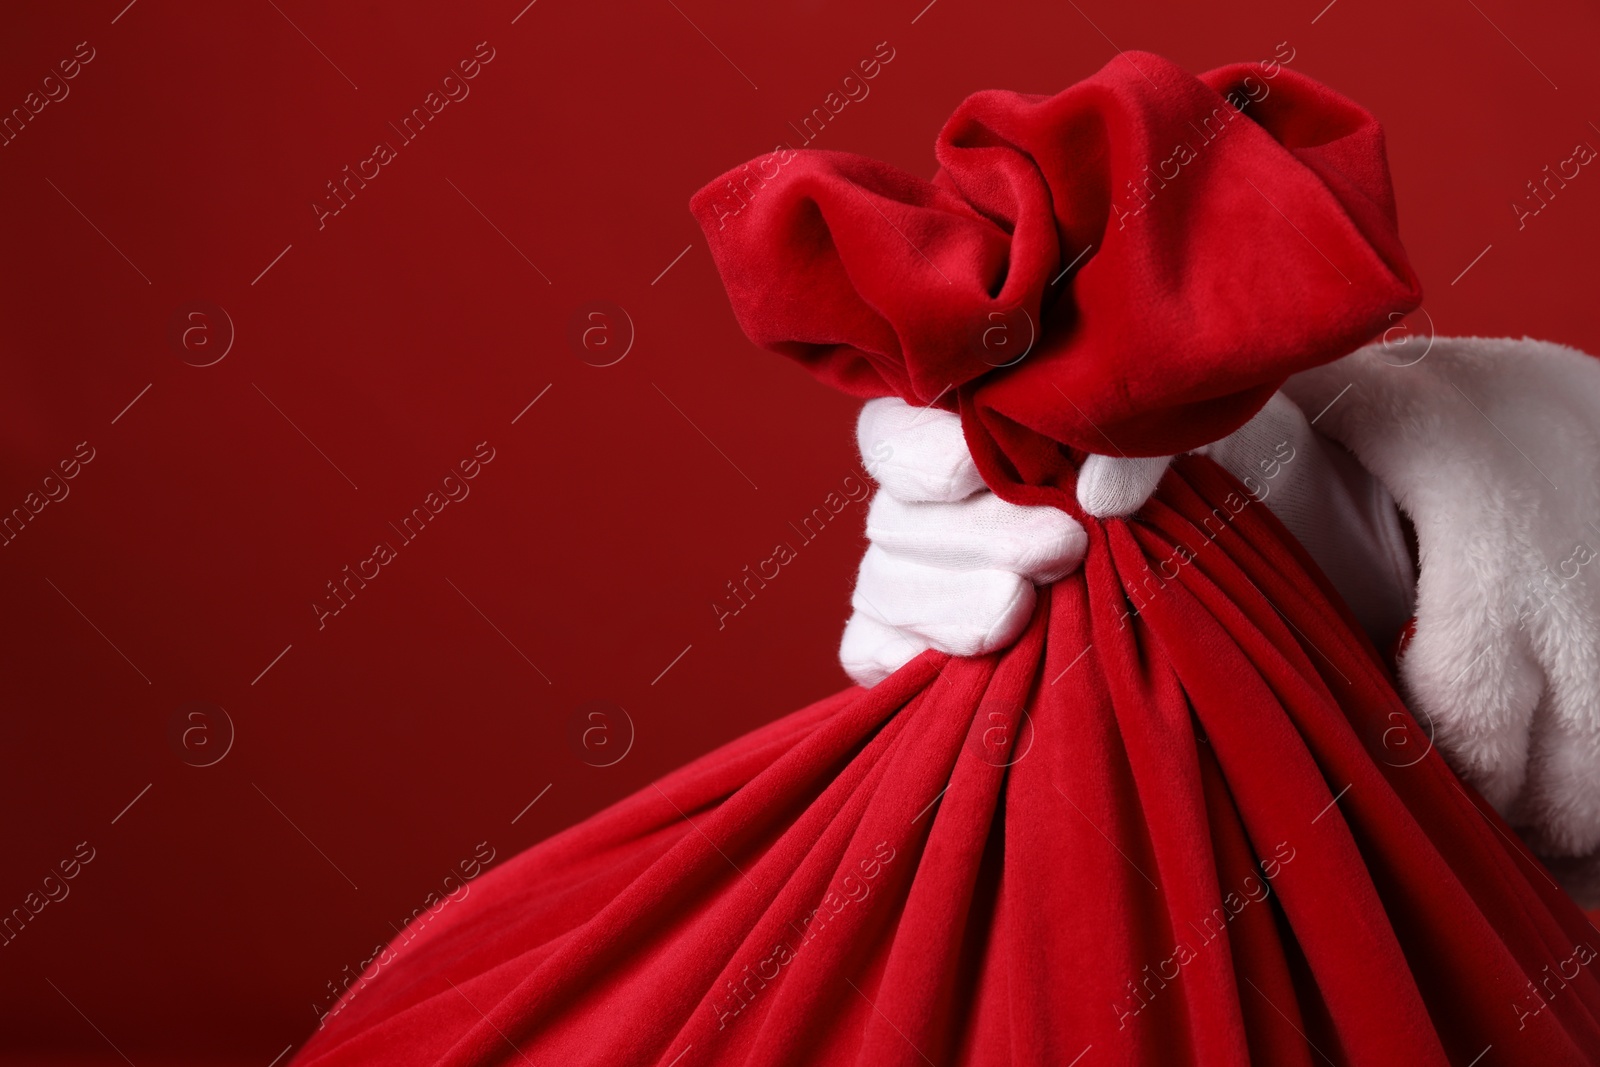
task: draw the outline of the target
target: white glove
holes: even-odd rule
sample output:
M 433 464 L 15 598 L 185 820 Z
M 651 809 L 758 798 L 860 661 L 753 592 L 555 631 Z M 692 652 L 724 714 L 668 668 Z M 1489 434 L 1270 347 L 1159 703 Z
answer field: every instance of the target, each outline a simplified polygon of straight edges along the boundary
M 858 684 L 872 686 L 929 647 L 959 655 L 977 655 L 1008 646 L 1020 635 L 1033 613 L 1036 583 L 1051 583 L 1078 567 L 1087 545 L 1087 534 L 1072 517 L 1053 507 L 1023 507 L 1005 502 L 985 488 L 968 450 L 957 415 L 941 410 L 912 407 L 897 399 L 878 399 L 865 404 L 858 423 L 858 442 L 867 470 L 882 486 L 870 506 L 867 522 L 869 546 L 861 565 L 839 656 L 846 671 Z
M 1423 361 L 1400 367 L 1377 345 L 1291 379 L 1286 391 L 1311 410 L 1351 388 L 1321 418 L 1319 428 L 1344 443 L 1387 486 L 1415 526 L 1420 562 L 1415 633 L 1398 666 L 1408 705 L 1458 774 L 1474 785 L 1554 868 L 1581 903 L 1600 903 L 1600 451 L 1600 361 L 1570 348 L 1531 340 L 1437 339 Z
M 1006 647 L 1020 635 L 1034 607 L 1034 586 L 1058 580 L 1080 564 L 1088 538 L 1075 521 L 1056 508 L 1013 506 L 984 489 L 954 414 L 887 399 L 868 402 L 857 425 L 861 453 L 881 487 L 868 511 L 868 541 L 841 649 L 841 661 L 853 680 L 871 686 L 929 647 L 959 655 L 975 655 Z M 1240 431 L 1209 447 L 1210 454 L 1285 522 L 1322 567 L 1378 643 L 1387 643 L 1409 616 L 1413 578 L 1407 548 L 1393 502 L 1383 488 L 1338 446 L 1319 437 L 1297 407 L 1280 393 Z M 1170 459 L 1089 456 L 1079 472 L 1077 496 L 1085 512 L 1100 517 L 1130 515 L 1147 502 Z

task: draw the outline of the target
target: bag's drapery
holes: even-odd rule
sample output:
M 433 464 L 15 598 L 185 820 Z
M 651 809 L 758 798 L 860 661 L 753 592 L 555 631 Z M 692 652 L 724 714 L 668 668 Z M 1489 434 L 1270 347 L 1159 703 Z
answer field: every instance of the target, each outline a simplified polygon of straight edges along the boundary
M 352 994 L 296 1061 L 301 1065 L 674 1064 L 1345 1064 L 1466 1065 L 1492 1044 L 1491 1063 L 1600 1063 L 1599 937 L 1487 806 L 1462 788 L 1397 699 L 1383 666 L 1276 520 L 1208 459 L 1182 460 L 1140 520 L 1093 524 L 1086 568 L 1049 589 L 1026 636 L 1008 652 L 964 661 L 929 652 L 872 690 L 849 689 L 745 737 L 486 875 Z
M 1416 285 L 1399 245 L 1378 126 L 1355 105 L 1285 70 L 1238 115 L 1223 99 L 1254 68 L 1226 68 L 1196 80 L 1156 57 L 1132 53 L 1054 99 L 980 93 L 960 108 L 940 139 L 941 176 L 931 185 L 865 160 L 816 153 L 770 159 L 775 176 L 735 171 L 694 198 L 744 329 L 847 391 L 955 405 L 985 480 L 1002 496 L 1079 513 L 1091 538 L 1083 569 L 1042 592 L 1029 630 L 1009 651 L 965 660 L 927 652 L 871 690 L 848 689 L 750 734 L 492 872 L 363 977 L 296 1060 L 299 1067 L 482 1067 L 486 1065 L 914 1064 L 1219 1065 L 1600 1063 L 1600 937 L 1488 807 L 1459 784 L 1402 704 L 1380 659 L 1288 531 L 1209 459 L 1180 459 L 1137 517 L 1100 522 L 1080 515 L 1072 497 L 1073 460 L 1086 450 L 1163 454 L 1218 438 L 1245 420 L 1289 372 L 1343 355 L 1416 302 Z M 995 370 L 969 331 L 1020 310 L 1039 333 L 1023 361 Z M 1149 196 L 1124 199 L 1189 121 L 1226 123 Z

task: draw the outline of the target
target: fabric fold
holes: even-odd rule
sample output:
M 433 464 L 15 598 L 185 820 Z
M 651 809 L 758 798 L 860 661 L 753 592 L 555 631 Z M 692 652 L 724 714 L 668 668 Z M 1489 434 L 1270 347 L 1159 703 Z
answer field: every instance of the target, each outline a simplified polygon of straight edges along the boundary
M 1026 634 L 1006 652 L 966 660 L 927 652 L 872 690 L 847 689 L 720 750 L 494 871 L 363 986 L 300 1054 L 300 1065 L 816 1063 L 921 1064 L 1069 1063 L 1090 1048 L 1098 1064 L 1465 1064 L 1491 1044 L 1511 1062 L 1591 1064 L 1600 1048 L 1600 983 L 1590 969 L 1596 934 L 1492 812 L 1456 780 L 1397 698 L 1385 667 L 1269 512 L 1209 459 L 1177 461 L 1152 506 L 1136 519 L 1092 523 L 1086 568 L 1043 591 Z
M 939 172 L 928 182 L 886 164 L 843 153 L 786 150 L 730 171 L 695 194 L 690 207 L 703 228 L 741 326 L 755 343 L 798 360 L 827 384 L 861 397 L 896 395 L 913 404 L 961 405 L 968 438 L 984 437 L 1011 462 L 984 467 L 985 480 L 1041 481 L 1018 468 L 1016 431 L 1086 453 L 1172 455 L 1220 439 L 1245 422 L 1291 373 L 1341 357 L 1417 307 L 1421 293 L 1400 241 L 1380 125 L 1359 105 L 1283 66 L 1235 65 L 1194 77 L 1160 56 L 1128 51 L 1089 78 L 1051 97 L 990 90 L 969 96 L 948 120 L 935 143 Z

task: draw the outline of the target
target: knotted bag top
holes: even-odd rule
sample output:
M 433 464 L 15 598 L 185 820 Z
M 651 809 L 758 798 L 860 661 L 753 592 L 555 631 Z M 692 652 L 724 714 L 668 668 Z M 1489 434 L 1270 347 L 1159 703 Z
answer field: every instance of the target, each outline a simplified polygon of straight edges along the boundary
M 756 343 L 797 360 L 825 383 L 862 398 L 889 396 L 960 411 L 969 444 L 990 487 L 1016 500 L 1037 500 L 1026 486 L 1060 486 L 1083 453 L 1165 456 L 1226 436 L 1251 417 L 1290 374 L 1343 356 L 1416 307 L 1421 293 L 1399 238 L 1382 130 L 1370 112 L 1309 78 L 1273 64 L 1232 64 L 1195 77 L 1155 54 L 1129 52 L 1054 97 L 988 90 L 968 97 L 945 124 L 934 147 L 939 169 L 931 182 L 854 153 L 781 149 L 728 172 L 694 194 L 690 208 L 702 226 L 742 329 Z

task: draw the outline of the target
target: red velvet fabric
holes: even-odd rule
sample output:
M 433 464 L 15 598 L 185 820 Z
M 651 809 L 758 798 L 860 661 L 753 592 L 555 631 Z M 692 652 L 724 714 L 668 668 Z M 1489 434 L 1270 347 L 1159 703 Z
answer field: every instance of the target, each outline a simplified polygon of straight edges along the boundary
M 1246 421 L 1290 373 L 1343 356 L 1417 306 L 1420 290 L 1399 241 L 1381 128 L 1367 111 L 1307 77 L 1263 64 L 1228 66 L 1196 78 L 1158 56 L 1127 52 L 1092 77 L 1048 99 L 997 90 L 971 95 L 946 123 L 935 148 L 941 169 L 930 183 L 876 161 L 842 153 L 778 151 L 732 170 L 698 192 L 692 201 L 742 326 L 753 341 L 798 359 L 824 381 L 861 398 L 897 394 L 909 403 L 970 407 L 969 435 L 996 439 L 1004 451 L 1023 450 L 1040 437 L 1082 450 L 1131 455 L 1171 455 L 1221 438 Z M 1015 471 L 1010 480 L 1041 481 L 1047 472 Z
M 1261 1064 L 1466 1065 L 1492 1044 L 1492 1063 L 1600 1063 L 1600 986 L 1592 960 L 1600 938 L 1491 809 L 1459 784 L 1401 705 L 1382 664 L 1278 522 L 1208 459 L 1182 459 L 1139 520 L 1093 523 L 1086 568 L 1045 591 L 1027 635 L 1006 653 L 965 660 L 928 652 L 870 691 L 851 688 L 756 731 L 482 877 L 471 893 L 377 960 L 295 1062 L 301 1066 L 526 1064 Z
M 1211 460 L 1188 456 L 1172 466 L 1155 498 L 1132 520 L 1093 521 L 1083 569 L 1043 591 L 1026 635 L 1006 652 L 963 660 L 927 652 L 869 691 L 852 687 L 740 739 L 479 879 L 470 894 L 379 955 L 295 1061 L 301 1067 L 634 1064 L 1351 1064 L 1600 1063 L 1600 937 L 1490 808 L 1457 781 L 1405 709 L 1380 658 L 1287 530 Z M 740 318 L 753 338 L 802 359 L 824 380 L 854 392 L 957 404 L 986 478 L 999 493 L 1073 511 L 1071 460 L 1105 434 L 1127 451 L 1166 452 L 1225 434 L 1292 369 L 1342 354 L 1416 297 L 1397 239 L 1377 126 L 1355 106 L 1289 73 L 1207 148 L 1123 230 L 1108 201 L 1142 158 L 1161 159 L 1179 118 L 1217 104 L 1248 67 L 1192 78 L 1154 57 L 1133 54 L 1050 101 L 983 93 L 963 104 L 940 138 L 941 178 L 931 185 L 847 156 L 803 156 L 731 214 L 712 187 L 695 198 Z M 1009 302 L 1038 312 L 1039 348 L 996 371 L 960 339 L 972 319 Z M 1083 243 L 1097 246 L 1053 297 L 1045 288 Z

